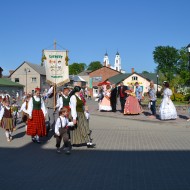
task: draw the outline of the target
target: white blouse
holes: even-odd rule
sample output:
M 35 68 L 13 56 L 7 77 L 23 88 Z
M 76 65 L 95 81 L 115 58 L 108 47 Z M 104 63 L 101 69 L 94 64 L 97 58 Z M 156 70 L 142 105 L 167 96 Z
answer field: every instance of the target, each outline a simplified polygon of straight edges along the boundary
M 28 108 L 26 113 L 28 113 L 30 117 L 32 116 L 33 106 L 33 98 L 30 98 L 29 102 L 28 103 Z M 47 110 L 46 110 L 44 102 L 42 98 L 41 99 L 41 108 L 43 112 L 44 116 L 44 118 L 47 112 Z M 34 96 L 33 96 L 35 100 L 35 101 L 39 102 L 40 101 L 40 97 L 37 97 L 36 95 Z
M 0 112 L 0 120 L 2 120 L 4 113 L 5 108 L 2 106 Z M 6 109 L 10 110 L 10 107 L 6 106 L 5 105 Z
M 74 121 L 75 119 L 76 121 L 77 115 L 76 106 L 77 102 L 76 95 L 81 101 L 81 97 L 76 94 L 74 95 L 72 95 L 70 99 L 70 105 L 71 111 L 71 115 Z

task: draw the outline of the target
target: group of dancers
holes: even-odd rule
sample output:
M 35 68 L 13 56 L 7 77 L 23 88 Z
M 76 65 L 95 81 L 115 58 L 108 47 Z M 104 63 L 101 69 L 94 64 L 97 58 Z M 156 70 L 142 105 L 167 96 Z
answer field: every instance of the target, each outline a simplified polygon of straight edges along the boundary
M 64 88 L 62 92 L 58 95 L 55 91 L 55 87 L 51 86 L 46 95 L 46 99 L 43 98 L 40 93 L 40 89 L 36 87 L 34 95 L 27 94 L 22 105 L 18 112 L 22 112 L 22 121 L 26 123 L 26 134 L 32 137 L 31 138 L 32 142 L 37 143 L 41 143 L 40 138 L 46 136 L 52 132 L 56 140 L 56 149 L 59 154 L 61 151 L 60 147 L 62 139 L 64 143 L 63 149 L 66 154 L 70 154 L 72 146 L 76 145 L 77 146 L 85 145 L 89 148 L 94 148 L 96 144 L 92 143 L 91 132 L 92 132 L 89 127 L 89 114 L 85 99 L 80 86 L 76 86 L 71 90 L 68 88 Z M 5 134 L 8 142 L 12 141 L 13 139 L 12 133 L 16 126 L 15 125 L 13 114 L 13 110 L 8 97 L 0 98 L 0 124 L 5 130 Z M 46 126 L 46 119 L 49 122 Z M 55 104 L 55 99 L 57 99 Z
M 116 112 L 117 97 L 118 98 L 119 97 L 121 108 L 121 112 L 125 115 L 130 115 L 139 114 L 143 111 L 141 102 L 143 99 L 143 90 L 141 86 L 140 86 L 138 82 L 135 83 L 135 89 L 132 84 L 128 86 L 125 86 L 122 81 L 117 87 L 115 84 L 109 85 L 104 86 L 106 87 L 100 89 L 99 100 L 98 99 L 99 105 L 99 110 L 102 111 L 109 111 Z M 163 98 L 161 102 L 161 104 L 159 108 L 159 118 L 162 120 L 176 119 L 177 117 L 177 112 L 175 107 L 170 97 L 171 97 L 172 93 L 171 89 L 169 89 L 169 84 L 166 80 L 163 83 Z M 156 118 L 156 103 L 157 99 L 155 86 L 153 81 L 150 81 L 150 85 L 148 91 L 148 96 L 149 102 L 148 104 L 151 111 L 151 115 L 148 117 L 152 118 Z

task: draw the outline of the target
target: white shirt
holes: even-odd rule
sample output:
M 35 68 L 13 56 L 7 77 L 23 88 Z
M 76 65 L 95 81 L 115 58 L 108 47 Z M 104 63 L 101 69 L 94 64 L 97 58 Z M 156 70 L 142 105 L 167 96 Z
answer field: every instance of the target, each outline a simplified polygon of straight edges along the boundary
M 46 94 L 48 98 L 53 92 L 53 85 L 48 91 Z
M 73 122 L 69 122 L 68 118 L 61 116 L 60 115 L 57 119 L 55 126 L 55 132 L 58 136 L 59 134 L 59 129 L 62 127 L 63 128 L 67 126 L 73 126 L 74 125 Z M 61 117 L 61 122 L 60 120 Z
M 0 111 L 0 120 L 2 120 L 4 113 L 5 107 L 4 109 L 3 105 Z M 6 106 L 5 105 L 6 109 L 10 110 L 10 107 Z
M 29 102 L 28 103 L 28 108 L 26 113 L 28 113 L 30 117 L 32 116 L 33 106 L 33 98 L 30 98 Z M 44 118 L 47 112 L 47 110 L 46 110 L 44 102 L 42 98 L 41 99 L 41 108 L 43 112 L 44 116 Z M 33 96 L 35 100 L 35 101 L 39 102 L 40 101 L 40 97 L 37 97 L 36 95 L 34 96 Z
M 63 99 L 61 95 L 58 100 L 57 101 L 56 108 L 60 108 L 57 110 L 61 111 L 60 110 L 63 106 L 63 102 L 64 104 Z M 68 99 L 66 98 L 70 98 L 69 97 L 63 94 L 62 95 L 64 96 L 64 98 Z
M 26 100 L 22 105 L 19 111 L 19 113 L 23 111 L 23 112 L 27 113 L 26 104 Z
M 71 111 L 71 115 L 74 121 L 75 119 L 76 121 L 77 115 L 76 106 L 77 102 L 76 95 L 81 101 L 81 97 L 76 94 L 74 95 L 72 95 L 70 99 L 70 105 Z

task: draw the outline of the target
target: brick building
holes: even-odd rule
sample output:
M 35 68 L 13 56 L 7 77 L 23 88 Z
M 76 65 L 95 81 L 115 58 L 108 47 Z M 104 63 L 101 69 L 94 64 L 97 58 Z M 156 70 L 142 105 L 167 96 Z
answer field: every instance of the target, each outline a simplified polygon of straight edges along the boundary
M 106 66 L 103 66 L 102 68 L 95 70 L 89 73 L 89 85 L 92 96 L 95 97 L 98 95 L 98 83 L 105 81 L 109 78 L 116 75 L 120 74 L 122 73 L 118 71 Z

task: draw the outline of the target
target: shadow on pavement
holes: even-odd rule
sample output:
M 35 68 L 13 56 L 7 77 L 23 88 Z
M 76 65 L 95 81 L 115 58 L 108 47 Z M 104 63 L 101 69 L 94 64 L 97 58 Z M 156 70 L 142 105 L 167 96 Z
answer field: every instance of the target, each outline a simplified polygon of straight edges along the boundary
M 17 190 L 51 190 L 55 189 L 78 190 L 127 190 L 163 190 L 167 189 L 176 190 L 185 190 L 190 189 L 190 160 L 190 151 L 116 151 L 112 150 L 106 151 L 94 149 L 77 148 L 73 148 L 71 155 L 59 154 L 56 153 L 55 149 L 44 149 L 43 146 L 48 142 L 40 144 L 30 143 L 21 148 L 0 148 L 1 161 L 0 166 L 1 170 L 0 175 L 0 190 L 7 190 L 12 189 Z

